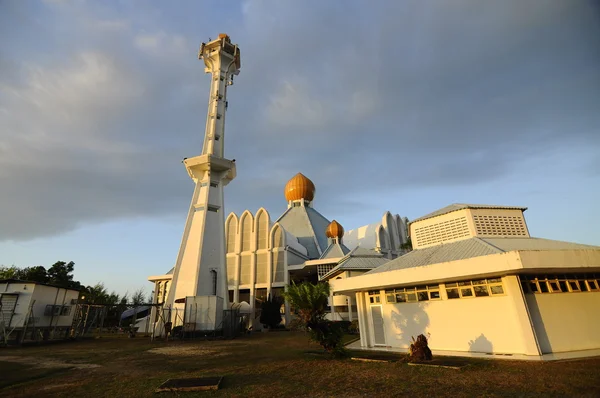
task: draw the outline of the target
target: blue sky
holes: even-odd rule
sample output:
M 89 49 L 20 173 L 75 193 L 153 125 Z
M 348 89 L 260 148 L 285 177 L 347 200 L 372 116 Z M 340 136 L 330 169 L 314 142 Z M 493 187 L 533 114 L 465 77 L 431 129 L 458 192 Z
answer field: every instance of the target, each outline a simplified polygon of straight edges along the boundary
M 102 280 L 108 288 L 121 293 L 143 287 L 150 291 L 146 276 L 167 272 L 175 261 L 193 186 L 180 160 L 201 152 L 209 80 L 196 56 L 200 42 L 226 31 L 242 50 L 242 71 L 230 90 L 225 155 L 236 160 L 239 177 L 226 188 L 226 210 L 239 212 L 265 207 L 274 219 L 284 210 L 283 185 L 300 170 L 318 187 L 314 207 L 348 229 L 377 221 L 386 209 L 412 219 L 454 202 L 523 205 L 531 234 L 536 236 L 600 245 L 598 201 L 600 186 L 600 8 L 596 1 L 398 1 L 394 2 L 324 1 L 50 1 L 0 1 L 0 265 L 49 265 L 59 260 L 76 262 L 76 278 L 89 285 Z

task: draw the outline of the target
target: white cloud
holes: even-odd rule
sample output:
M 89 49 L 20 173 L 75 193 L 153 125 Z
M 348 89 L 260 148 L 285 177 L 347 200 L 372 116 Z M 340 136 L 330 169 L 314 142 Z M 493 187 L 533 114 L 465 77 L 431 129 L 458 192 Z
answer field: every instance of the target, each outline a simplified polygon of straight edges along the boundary
M 139 33 L 134 38 L 134 45 L 142 51 L 152 55 L 178 56 L 191 51 L 187 41 L 184 36 L 173 34 L 168 34 L 162 30 L 155 33 Z

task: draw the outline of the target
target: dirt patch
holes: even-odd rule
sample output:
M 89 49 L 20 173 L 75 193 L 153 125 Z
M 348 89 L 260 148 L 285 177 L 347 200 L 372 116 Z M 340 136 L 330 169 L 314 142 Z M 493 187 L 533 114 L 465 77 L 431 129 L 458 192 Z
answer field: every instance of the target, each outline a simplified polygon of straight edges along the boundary
M 27 356 L 23 357 L 13 356 L 0 356 L 0 361 L 22 363 L 20 364 L 29 365 L 36 368 L 44 368 L 48 369 L 53 368 L 64 368 L 87 369 L 97 368 L 101 365 L 80 362 L 76 363 L 62 361 L 48 358 L 40 357 L 33 357 Z
M 155 348 L 148 350 L 149 353 L 165 355 L 170 356 L 203 356 L 208 358 L 212 358 L 221 356 L 230 355 L 227 353 L 213 350 L 195 346 L 171 346 L 165 347 Z
M 63 383 L 61 384 L 49 385 L 42 387 L 42 390 L 47 391 L 47 390 L 60 389 L 70 388 L 76 386 L 83 384 L 81 383 Z

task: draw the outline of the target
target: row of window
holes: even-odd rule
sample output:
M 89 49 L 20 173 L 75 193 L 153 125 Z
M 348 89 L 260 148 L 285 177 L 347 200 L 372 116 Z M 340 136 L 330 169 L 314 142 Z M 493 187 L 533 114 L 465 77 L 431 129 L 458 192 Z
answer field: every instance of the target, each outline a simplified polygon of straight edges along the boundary
M 470 281 L 466 281 L 451 283 L 446 283 L 446 291 L 448 299 L 452 299 L 474 297 L 485 297 L 495 295 L 500 295 L 504 294 L 504 291 L 501 278 L 493 278 L 489 279 L 485 279 Z
M 448 283 L 445 284 L 445 288 L 448 299 L 452 299 L 478 297 L 486 297 L 504 294 L 504 291 L 501 278 L 486 279 Z M 439 285 L 424 285 L 412 287 L 389 289 L 385 290 L 386 303 L 392 303 L 419 302 L 441 299 Z M 369 299 L 369 303 L 374 304 L 381 303 L 380 292 L 379 290 L 368 291 Z
M 524 275 L 520 276 L 521 284 L 525 293 L 556 293 L 577 292 L 600 291 L 600 274 L 568 274 L 566 275 Z
M 440 296 L 439 285 L 432 285 L 428 286 L 422 286 L 406 288 L 388 289 L 385 291 L 387 303 L 396 303 L 411 302 L 435 300 L 441 299 Z
M 66 316 L 70 315 L 71 310 L 71 306 L 51 305 L 47 305 L 44 312 L 44 316 Z

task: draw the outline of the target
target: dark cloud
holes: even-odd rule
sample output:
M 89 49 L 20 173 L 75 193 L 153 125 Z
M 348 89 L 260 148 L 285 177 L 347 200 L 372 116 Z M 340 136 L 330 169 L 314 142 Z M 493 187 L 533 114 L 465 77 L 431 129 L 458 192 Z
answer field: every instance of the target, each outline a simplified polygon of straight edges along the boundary
M 266 207 L 275 219 L 285 206 L 282 191 L 286 181 L 300 170 L 317 183 L 317 203 L 324 213 L 364 211 L 364 194 L 383 195 L 412 187 L 474 184 L 514 173 L 523 158 L 545 160 L 545 153 L 558 147 L 600 149 L 600 68 L 600 14 L 593 2 L 575 1 L 541 4 L 535 1 L 480 2 L 476 1 L 431 2 L 413 1 L 379 3 L 378 7 L 357 1 L 329 2 L 280 2 L 248 1 L 238 10 L 224 10 L 217 5 L 181 11 L 119 5 L 48 5 L 28 13 L 14 2 L 0 10 L 0 30 L 18 35 L 2 35 L 0 59 L 0 178 L 0 239 L 24 239 L 59 234 L 84 224 L 126 217 L 151 217 L 184 212 L 193 188 L 180 161 L 201 151 L 209 79 L 194 56 L 198 42 L 223 29 L 216 22 L 225 21 L 229 35 L 242 47 L 242 71 L 230 91 L 226 155 L 236 159 L 239 177 L 227 187 L 226 207 L 235 212 Z M 585 162 L 597 171 L 597 161 Z M 194 22 L 201 13 L 202 27 Z

